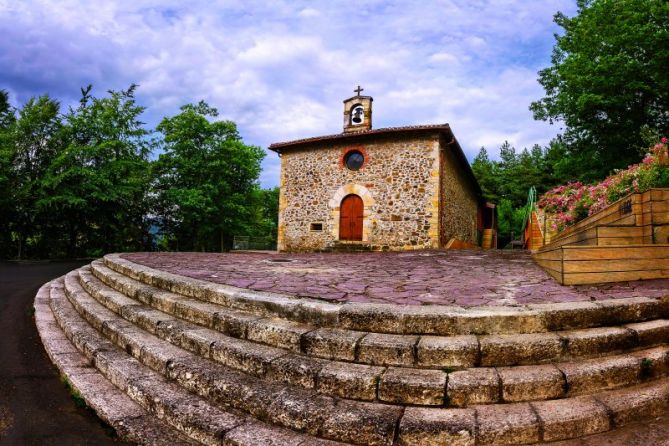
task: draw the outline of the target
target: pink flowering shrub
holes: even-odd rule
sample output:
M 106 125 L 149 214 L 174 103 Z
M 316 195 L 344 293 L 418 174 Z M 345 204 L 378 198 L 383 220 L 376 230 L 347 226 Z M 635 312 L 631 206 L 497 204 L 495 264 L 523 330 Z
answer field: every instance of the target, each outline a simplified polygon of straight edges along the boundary
M 550 190 L 543 195 L 536 205 L 547 214 L 551 216 L 552 229 L 560 231 L 595 213 L 621 198 L 633 192 L 643 192 L 653 187 L 669 187 L 669 153 L 667 138 L 663 137 L 644 158 L 641 163 L 630 166 L 626 169 L 618 171 L 601 182 L 594 185 L 587 185 L 580 182 L 569 183 Z

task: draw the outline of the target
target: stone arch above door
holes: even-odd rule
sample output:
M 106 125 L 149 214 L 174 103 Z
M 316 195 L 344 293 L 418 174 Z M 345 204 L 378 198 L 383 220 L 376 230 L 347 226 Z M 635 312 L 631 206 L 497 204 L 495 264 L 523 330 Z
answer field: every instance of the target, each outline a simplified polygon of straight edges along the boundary
M 335 240 L 339 239 L 340 206 L 343 199 L 348 195 L 358 195 L 362 200 L 364 205 L 363 218 L 363 232 L 362 241 L 368 241 L 369 232 L 371 225 L 370 219 L 371 213 L 371 208 L 374 203 L 371 193 L 367 188 L 361 185 L 350 183 L 339 188 L 335 193 L 329 202 L 329 206 L 331 210 L 332 223 L 332 235 Z

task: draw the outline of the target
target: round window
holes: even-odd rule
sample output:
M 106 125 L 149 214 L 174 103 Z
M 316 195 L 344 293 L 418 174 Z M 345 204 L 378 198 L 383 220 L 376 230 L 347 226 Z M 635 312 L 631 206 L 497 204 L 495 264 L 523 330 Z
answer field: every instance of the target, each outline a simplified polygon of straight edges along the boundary
M 359 170 L 362 166 L 364 162 L 364 157 L 362 153 L 356 150 L 357 151 L 352 151 L 346 154 L 345 159 L 345 163 L 346 167 L 350 170 L 355 171 Z

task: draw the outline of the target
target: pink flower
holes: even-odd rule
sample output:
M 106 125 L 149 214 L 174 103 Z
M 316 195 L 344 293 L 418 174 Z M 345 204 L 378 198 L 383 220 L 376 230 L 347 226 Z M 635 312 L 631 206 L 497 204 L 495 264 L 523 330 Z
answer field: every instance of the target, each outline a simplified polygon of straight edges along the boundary
M 661 139 L 661 143 L 666 144 L 667 144 L 668 140 L 667 141 L 667 137 L 662 137 Z

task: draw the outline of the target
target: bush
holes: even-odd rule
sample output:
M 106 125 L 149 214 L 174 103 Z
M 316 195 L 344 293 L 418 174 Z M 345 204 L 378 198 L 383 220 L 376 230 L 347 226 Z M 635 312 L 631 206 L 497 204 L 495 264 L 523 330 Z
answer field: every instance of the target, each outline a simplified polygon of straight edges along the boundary
M 547 214 L 552 214 L 553 230 L 561 231 L 570 226 L 599 211 L 608 205 L 633 192 L 643 192 L 654 187 L 669 187 L 669 149 L 667 143 L 667 138 L 662 138 L 660 142 L 655 145 L 639 164 L 631 165 L 627 169 L 618 171 L 601 182 L 594 185 L 588 185 L 578 182 L 562 185 L 548 191 L 538 201 L 537 206 Z

